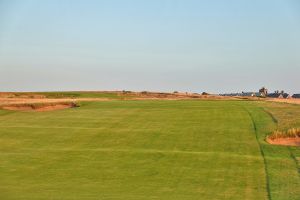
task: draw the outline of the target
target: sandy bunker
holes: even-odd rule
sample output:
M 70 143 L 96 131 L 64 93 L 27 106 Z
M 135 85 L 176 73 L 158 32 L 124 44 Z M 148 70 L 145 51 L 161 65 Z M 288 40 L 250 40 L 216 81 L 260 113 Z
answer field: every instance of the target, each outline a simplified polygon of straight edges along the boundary
M 283 138 L 271 139 L 267 138 L 266 141 L 270 144 L 276 145 L 291 146 L 300 146 L 300 139 L 299 137 L 295 137 L 293 138 Z

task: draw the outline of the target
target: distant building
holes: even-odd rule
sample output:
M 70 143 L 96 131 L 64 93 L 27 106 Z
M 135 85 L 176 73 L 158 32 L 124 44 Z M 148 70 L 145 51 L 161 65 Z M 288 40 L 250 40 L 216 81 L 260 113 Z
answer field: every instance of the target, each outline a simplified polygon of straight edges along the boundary
M 290 98 L 292 97 L 288 94 L 286 93 L 285 93 L 282 94 L 283 98 L 287 98 L 285 99 Z
M 234 97 L 232 96 L 241 97 L 252 97 L 256 96 L 256 93 L 252 92 L 244 92 L 240 93 L 230 93 L 220 94 L 220 96 L 231 96 Z
M 282 94 L 278 93 L 271 93 L 267 95 L 267 97 L 272 98 L 283 98 Z
M 289 98 L 290 98 L 290 96 L 287 92 L 286 94 L 284 91 L 279 92 L 278 90 L 273 93 L 268 94 L 267 97 L 274 98 L 286 98 L 284 99 Z
M 239 93 L 226 93 L 222 94 L 218 94 L 221 96 L 231 96 L 231 97 L 235 96 L 239 96 Z
M 268 95 L 268 90 L 264 87 L 263 87 L 259 90 L 260 96 L 265 97 Z
M 261 93 L 259 92 L 257 92 L 253 94 L 257 97 L 260 97 L 261 95 Z
M 300 94 L 294 94 L 293 93 L 292 98 L 300 98 Z
M 254 92 L 242 92 L 240 96 L 248 97 L 252 97 L 256 96 Z
M 260 92 L 248 92 L 234 93 L 230 93 L 220 94 L 220 96 L 230 96 L 235 97 L 233 96 L 240 97 L 261 97 L 278 98 L 282 98 L 286 99 L 287 98 L 291 98 L 291 97 L 288 93 L 285 93 L 282 89 L 281 91 L 277 90 L 273 93 L 268 93 L 268 90 L 264 87 L 263 87 L 258 91 Z M 294 94 L 292 97 L 294 98 L 300 98 L 300 94 Z

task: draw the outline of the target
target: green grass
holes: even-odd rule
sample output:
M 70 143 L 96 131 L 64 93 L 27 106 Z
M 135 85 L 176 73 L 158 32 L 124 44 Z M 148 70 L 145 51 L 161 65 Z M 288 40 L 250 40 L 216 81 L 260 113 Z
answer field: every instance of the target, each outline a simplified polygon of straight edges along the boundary
M 274 200 L 285 199 L 300 199 L 300 181 L 297 163 L 300 153 L 298 148 L 272 146 L 264 142 L 264 137 L 278 126 L 274 120 L 278 116 L 278 123 L 281 119 L 279 113 L 272 115 L 264 109 L 272 110 L 272 105 L 261 103 L 242 101 L 191 101 L 118 101 L 82 103 L 82 107 L 50 112 L 17 112 L 0 110 L 0 200 L 20 199 L 24 200 L 41 199 L 83 199 L 132 200 L 177 199 L 181 200 L 206 199 L 270 199 Z M 300 109 L 300 107 L 294 107 L 291 111 Z

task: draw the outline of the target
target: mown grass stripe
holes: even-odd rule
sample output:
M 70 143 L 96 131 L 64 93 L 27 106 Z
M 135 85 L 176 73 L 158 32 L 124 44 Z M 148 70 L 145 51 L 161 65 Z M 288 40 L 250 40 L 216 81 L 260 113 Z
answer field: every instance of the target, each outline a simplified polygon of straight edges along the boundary
M 264 152 L 261 144 L 259 140 L 257 129 L 257 128 L 256 124 L 252 115 L 249 111 L 249 110 L 244 107 L 243 107 L 246 111 L 250 117 L 252 122 L 253 127 L 255 134 L 256 140 L 258 144 L 262 158 L 263 158 L 265 174 L 266 184 L 267 193 L 268 197 L 269 200 L 272 200 L 270 185 L 268 169 L 266 160 Z
M 106 148 L 96 148 L 94 149 L 22 149 L 20 153 L 25 153 L 25 151 L 27 151 L 32 152 L 30 151 L 39 152 L 57 152 L 61 151 L 72 152 L 80 152 L 89 151 L 94 152 L 92 151 L 99 152 L 119 152 L 138 153 L 153 153 L 172 154 L 192 154 L 196 155 L 211 154 L 221 154 L 222 156 L 235 157 L 241 157 L 253 159 L 257 159 L 261 157 L 252 155 L 238 154 L 230 152 L 215 152 L 195 151 L 191 151 L 173 150 L 169 150 L 149 149 L 126 149 Z M 4 152 L 7 153 L 18 153 L 16 152 Z
M 76 129 L 81 130 L 79 129 L 86 130 L 100 130 L 104 128 L 102 127 L 75 127 L 77 126 L 69 127 L 48 127 L 44 126 L 46 127 L 30 126 L 0 126 L 0 128 L 18 128 L 25 129 L 23 128 L 34 129 Z

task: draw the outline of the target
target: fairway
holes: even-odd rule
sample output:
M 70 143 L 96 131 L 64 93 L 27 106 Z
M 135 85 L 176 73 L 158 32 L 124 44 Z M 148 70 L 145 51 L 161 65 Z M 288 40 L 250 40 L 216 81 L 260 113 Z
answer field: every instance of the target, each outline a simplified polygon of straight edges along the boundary
M 256 102 L 240 101 L 123 101 L 116 100 L 104 102 L 85 102 L 78 108 L 47 112 L 21 112 L 0 110 L 0 200 L 26 200 L 42 199 L 61 200 L 65 199 L 102 200 L 165 200 L 231 199 L 235 200 L 250 199 L 260 200 L 299 199 L 300 185 L 298 160 L 300 155 L 299 148 L 271 146 L 263 141 L 265 137 L 276 125 L 272 116 L 261 107 L 265 106 Z

